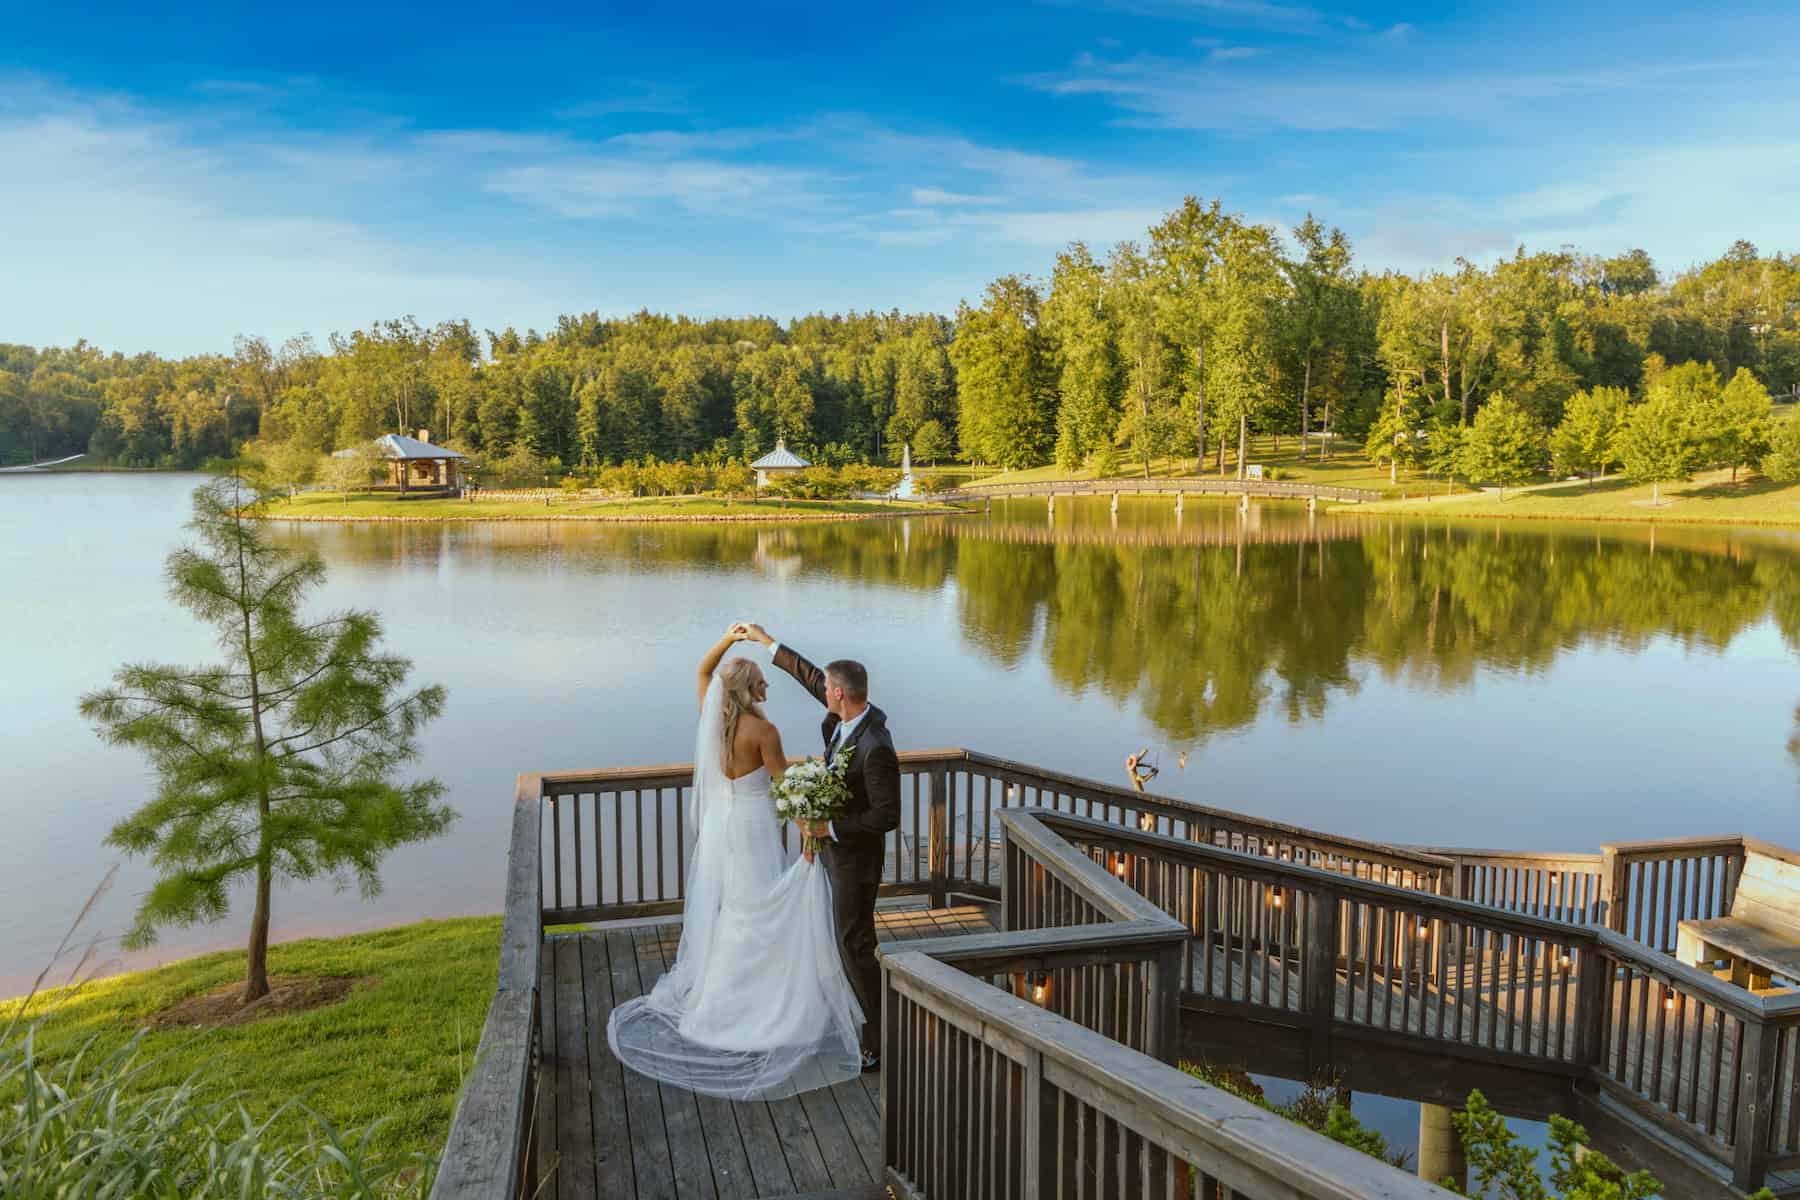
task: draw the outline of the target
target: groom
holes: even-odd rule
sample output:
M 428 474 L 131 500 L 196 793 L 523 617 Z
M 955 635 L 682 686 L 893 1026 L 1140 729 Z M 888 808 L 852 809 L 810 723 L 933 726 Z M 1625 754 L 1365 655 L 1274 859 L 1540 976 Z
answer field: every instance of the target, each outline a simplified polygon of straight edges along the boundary
M 847 747 L 853 752 L 845 779 L 852 794 L 844 813 L 832 821 L 802 822 L 802 834 L 828 839 L 823 857 L 832 885 L 836 925 L 845 968 L 865 1015 L 862 1039 L 863 1070 L 877 1070 L 881 1043 L 881 998 L 874 910 L 886 856 L 886 835 L 900 825 L 901 790 L 898 759 L 884 713 L 868 702 L 868 674 L 862 663 L 847 659 L 829 662 L 823 670 L 771 637 L 759 624 L 745 624 L 745 636 L 768 647 L 773 663 L 790 674 L 828 709 L 822 727 L 828 758 Z

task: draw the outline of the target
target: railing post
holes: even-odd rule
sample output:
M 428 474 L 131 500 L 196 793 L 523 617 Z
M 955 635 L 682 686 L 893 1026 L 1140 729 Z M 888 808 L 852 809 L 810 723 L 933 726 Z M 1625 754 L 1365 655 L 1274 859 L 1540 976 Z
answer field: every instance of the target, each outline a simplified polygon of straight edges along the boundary
M 1734 1126 L 1733 1187 L 1746 1192 L 1760 1187 L 1767 1172 L 1770 1155 L 1769 1145 L 1777 1103 L 1775 1094 L 1780 1040 L 1779 1029 L 1760 1021 L 1745 1020 L 1742 1024 L 1743 1038 L 1742 1055 L 1738 1063 L 1737 1110 Z
M 1308 1051 L 1309 1072 L 1316 1076 L 1329 1068 L 1331 1059 L 1331 1032 L 1335 1014 L 1336 986 L 1336 950 L 1339 938 L 1339 904 L 1336 895 L 1314 891 L 1307 893 L 1307 909 L 1306 982 L 1304 1004 L 1310 1024 L 1311 1034 Z
M 1152 991 L 1148 1016 L 1151 1023 L 1145 1053 L 1171 1065 L 1177 1064 L 1179 1053 L 1179 995 L 1181 984 L 1183 958 L 1189 951 L 1189 943 L 1186 938 L 1158 952 L 1153 966 Z
M 880 1051 L 886 1068 L 880 1072 L 880 1119 L 882 1164 L 885 1172 L 896 1169 L 899 1163 L 898 1127 L 899 1107 L 898 1089 L 901 1072 L 901 1045 L 896 1006 L 892 1001 L 892 975 L 883 956 L 880 973 L 881 989 L 882 1044 Z
M 1602 858 L 1599 883 L 1599 903 L 1602 908 L 1602 926 L 1622 934 L 1626 932 L 1626 918 L 1629 905 L 1629 860 L 1621 858 L 1615 845 L 1602 845 L 1601 850 Z
M 1052 1200 L 1056 1174 L 1051 1157 L 1060 1151 L 1052 1126 L 1054 1114 L 1044 1102 L 1044 1052 L 1033 1047 L 1024 1063 L 1021 1192 L 1023 1200 Z
M 1604 1036 L 1606 1017 L 1611 1005 L 1609 983 L 1614 973 L 1612 962 L 1604 953 L 1599 942 L 1581 946 L 1580 973 L 1577 978 L 1576 1005 L 1574 1017 L 1577 1045 L 1577 1060 L 1593 1069 L 1604 1071 L 1606 1063 Z
M 937 910 L 947 906 L 953 847 L 949 818 L 950 794 L 950 770 L 946 765 L 934 769 L 929 778 L 929 905 Z

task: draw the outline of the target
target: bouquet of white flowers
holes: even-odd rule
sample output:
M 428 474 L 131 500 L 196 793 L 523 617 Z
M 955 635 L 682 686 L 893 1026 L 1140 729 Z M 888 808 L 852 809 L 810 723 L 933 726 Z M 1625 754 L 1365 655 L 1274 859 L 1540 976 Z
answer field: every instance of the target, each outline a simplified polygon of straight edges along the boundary
M 776 814 L 784 822 L 833 820 L 842 814 L 851 795 L 845 777 L 854 750 L 846 746 L 831 759 L 811 759 L 790 765 L 773 787 Z M 809 852 L 822 849 L 823 840 L 807 836 L 802 847 Z

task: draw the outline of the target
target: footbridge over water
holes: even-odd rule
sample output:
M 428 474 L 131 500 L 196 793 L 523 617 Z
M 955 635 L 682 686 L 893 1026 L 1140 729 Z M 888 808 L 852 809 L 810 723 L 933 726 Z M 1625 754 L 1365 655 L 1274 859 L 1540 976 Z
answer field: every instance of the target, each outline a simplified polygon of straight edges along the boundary
M 1135 792 L 961 749 L 903 755 L 903 824 L 891 837 L 883 894 L 883 1066 L 879 1075 L 777 1102 L 735 1105 L 659 1085 L 620 1068 L 603 1037 L 610 1008 L 650 987 L 673 956 L 685 888 L 687 765 L 522 775 L 515 795 L 498 987 L 431 1194 L 441 1200 L 674 1196 L 1329 1198 L 1425 1200 L 1447 1192 L 1199 1082 L 1172 1064 L 1200 1060 L 1298 1079 L 1335 1071 L 1349 1087 L 1450 1106 L 1478 1086 L 1509 1116 L 1575 1116 L 1616 1159 L 1657 1172 L 1672 1196 L 1739 1196 L 1765 1181 L 1780 1195 L 1800 1195 L 1800 991 L 1741 986 L 1673 956 L 1680 922 L 1729 914 L 1747 856 L 1800 869 L 1800 853 L 1737 836 L 1609 845 L 1582 855 L 1392 846 Z
M 1305 501 L 1311 506 L 1320 501 L 1339 503 L 1360 503 L 1381 500 L 1382 494 L 1374 490 L 1342 486 L 1273 480 L 1173 477 L 1169 478 L 1026 482 L 986 484 L 976 482 L 935 494 L 937 499 L 962 502 L 990 502 L 994 499 L 1021 497 L 1048 498 L 1053 506 L 1058 497 L 1111 496 L 1115 509 L 1120 495 L 1156 495 L 1173 497 L 1178 512 L 1186 496 L 1236 496 L 1247 502 L 1250 497 Z

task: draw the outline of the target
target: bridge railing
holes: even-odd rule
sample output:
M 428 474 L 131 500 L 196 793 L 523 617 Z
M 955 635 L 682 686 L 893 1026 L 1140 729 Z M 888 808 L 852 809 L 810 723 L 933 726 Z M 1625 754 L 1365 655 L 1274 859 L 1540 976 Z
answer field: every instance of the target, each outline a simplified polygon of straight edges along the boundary
M 939 494 L 939 498 L 957 500 L 1012 496 L 1148 494 L 1218 495 L 1247 495 L 1281 499 L 1321 499 L 1351 502 L 1369 502 L 1383 498 L 1378 491 L 1343 486 L 1269 480 L 1210 479 L 1186 477 L 1115 479 L 1084 481 L 1056 481 L 984 484 L 975 482 Z

